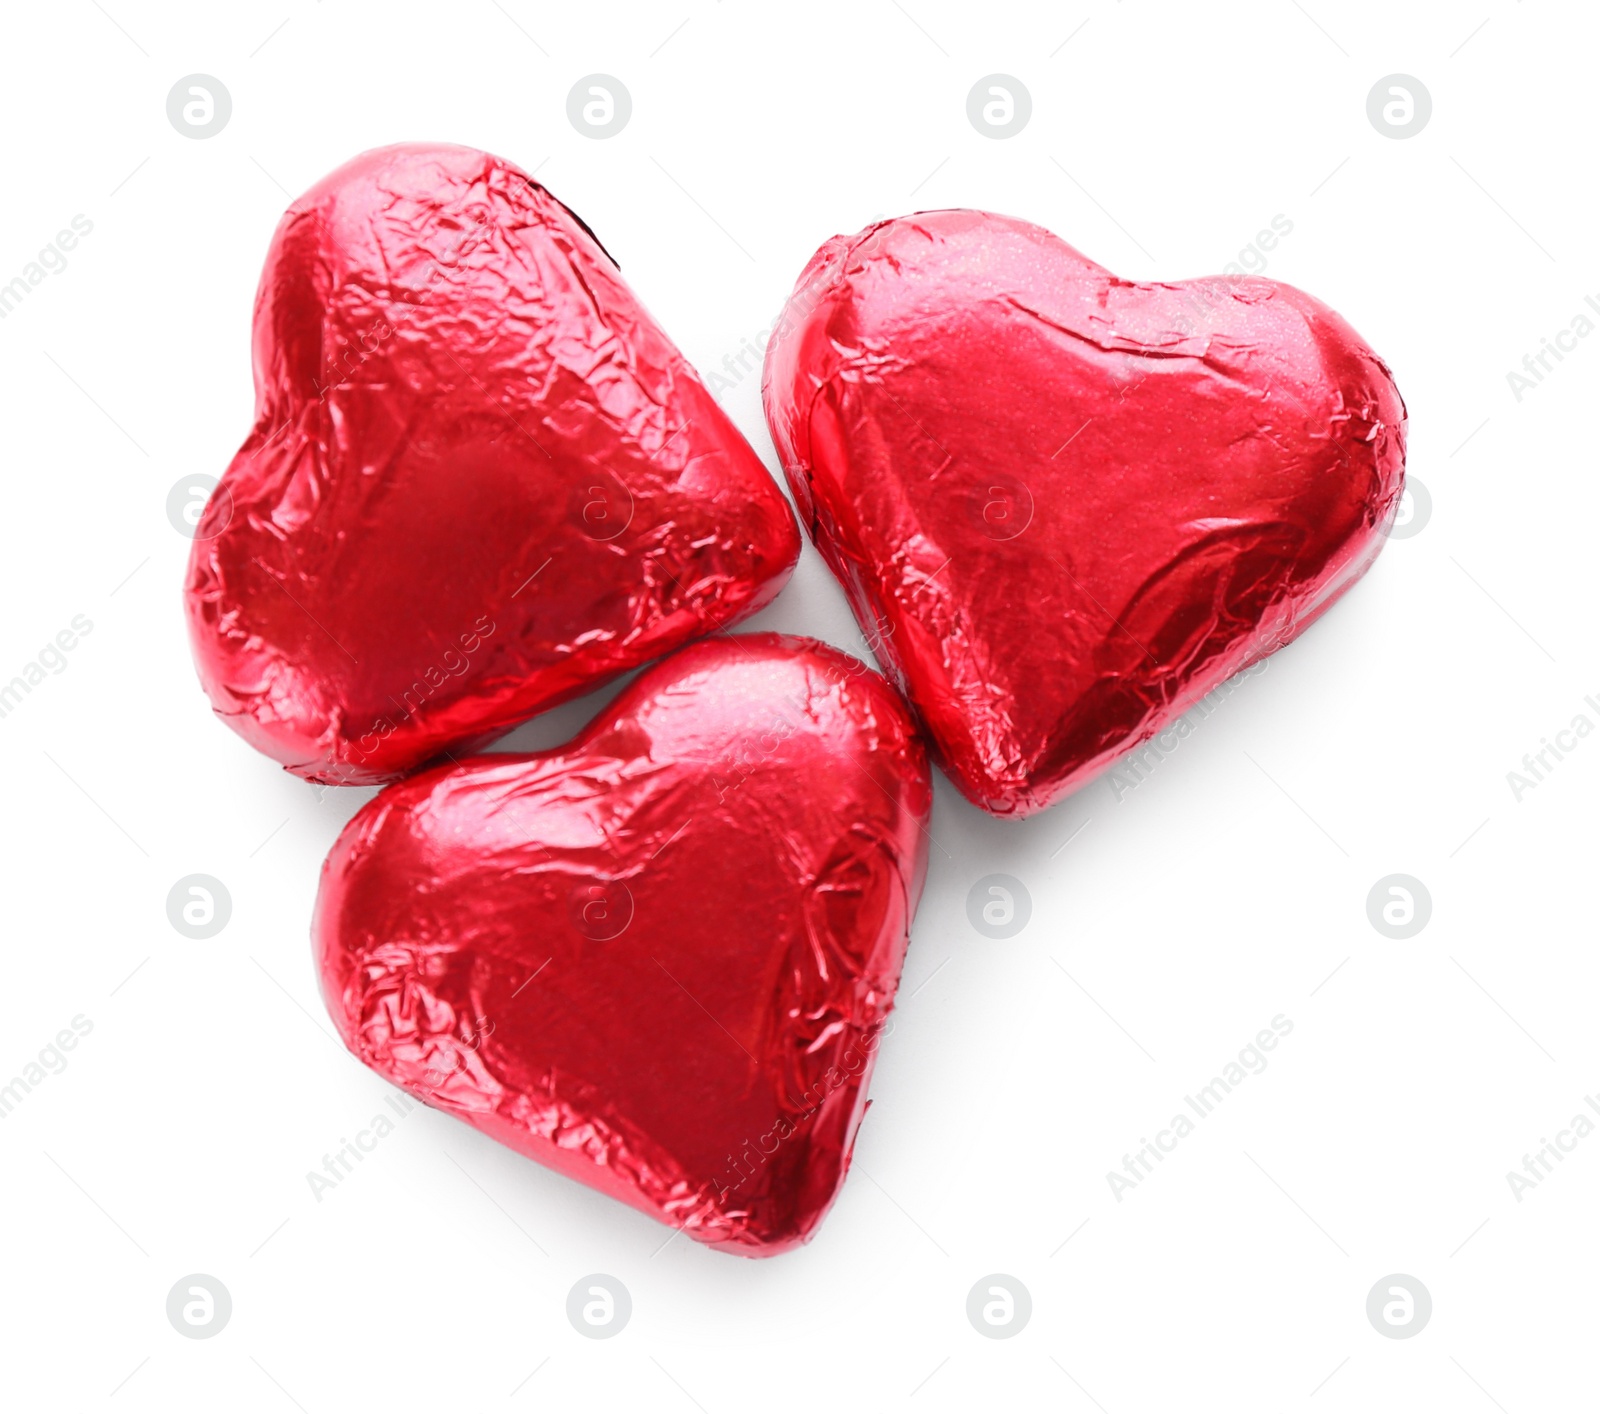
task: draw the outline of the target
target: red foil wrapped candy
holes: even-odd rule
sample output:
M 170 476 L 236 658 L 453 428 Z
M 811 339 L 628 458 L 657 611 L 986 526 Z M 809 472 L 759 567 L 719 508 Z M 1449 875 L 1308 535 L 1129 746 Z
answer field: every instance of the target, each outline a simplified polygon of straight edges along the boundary
M 416 145 L 369 151 L 323 180 L 286 212 L 270 247 L 254 310 L 255 426 L 209 501 L 194 542 L 184 598 L 200 677 L 218 715 L 255 746 L 306 779 L 361 784 L 391 780 L 441 752 L 487 741 L 521 720 L 760 608 L 778 592 L 799 552 L 792 514 L 762 464 L 633 294 L 584 224 L 516 166 L 469 148 Z
M 768 350 L 763 395 L 770 428 L 810 534 L 848 593 L 866 635 L 925 723 L 940 763 L 968 799 L 994 813 L 1030 814 L 1061 799 L 1233 674 L 1296 636 L 1347 590 L 1377 556 L 1402 494 L 1406 411 L 1386 367 L 1340 316 L 1302 291 L 1260 277 L 1143 285 L 1118 279 L 1042 228 L 989 213 L 954 209 L 900 218 L 825 243 L 802 274 Z
M 324 996 L 345 1045 L 378 1074 L 518 1151 L 727 1252 L 769 1256 L 809 1239 L 842 1185 L 925 873 L 930 783 L 925 755 L 901 698 L 865 665 L 811 640 L 764 634 L 702 641 L 642 674 L 567 747 L 529 755 L 487 755 L 427 770 L 378 794 L 347 825 L 325 864 L 313 931 Z

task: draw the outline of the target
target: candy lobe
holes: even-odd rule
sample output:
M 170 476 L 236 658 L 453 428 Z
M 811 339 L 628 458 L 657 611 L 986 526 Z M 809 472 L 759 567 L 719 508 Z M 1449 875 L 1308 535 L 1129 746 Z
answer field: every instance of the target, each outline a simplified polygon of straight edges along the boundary
M 809 640 L 754 634 L 697 643 L 641 675 L 572 743 L 549 753 L 483 756 L 425 771 L 382 792 L 349 823 L 326 863 L 312 932 L 325 999 L 344 1043 L 377 1073 L 537 1161 L 608 1193 L 714 1247 L 753 1256 L 784 1251 L 812 1237 L 844 1179 L 877 1047 L 885 1032 L 926 867 L 925 824 L 931 800 L 926 757 L 899 696 L 863 664 Z
M 268 252 L 254 317 L 257 422 L 200 519 L 184 595 L 200 678 L 218 714 L 252 744 L 308 779 L 361 785 L 389 781 L 438 754 L 474 743 L 766 605 L 785 581 L 799 552 L 793 517 L 765 469 L 578 219 L 518 169 L 486 154 L 447 146 L 401 146 L 368 153 L 328 176 L 289 209 Z
M 844 586 L 869 640 L 926 725 L 936 757 L 970 800 L 995 813 L 1029 814 L 1061 799 L 1234 673 L 1299 634 L 1358 578 L 1378 552 L 1402 491 L 1405 411 L 1386 368 L 1337 313 L 1293 288 L 1253 277 L 1143 286 L 1117 279 L 1039 227 L 981 212 L 947 210 L 898 219 L 825 244 L 802 275 L 768 350 L 763 393 L 770 428 L 808 531 Z

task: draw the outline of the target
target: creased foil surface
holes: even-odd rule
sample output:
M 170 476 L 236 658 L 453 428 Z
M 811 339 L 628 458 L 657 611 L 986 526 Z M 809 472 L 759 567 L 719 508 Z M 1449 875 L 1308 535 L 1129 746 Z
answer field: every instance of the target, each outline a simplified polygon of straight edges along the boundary
M 440 753 L 487 741 L 523 719 L 754 611 L 776 595 L 799 553 L 793 516 L 762 464 L 636 298 L 584 224 L 516 166 L 470 148 L 406 145 L 365 153 L 324 179 L 287 211 L 269 247 L 254 317 L 255 425 L 201 515 L 184 595 L 199 675 L 217 713 L 249 742 L 305 778 L 338 783 L 384 783 Z
M 812 1236 L 843 1182 L 877 1050 L 883 1039 L 925 870 L 930 786 L 926 758 L 902 699 L 859 661 L 808 639 L 760 634 L 706 639 L 644 672 L 568 746 L 531 755 L 484 755 L 426 770 L 379 793 L 348 824 L 325 863 L 313 933 L 325 1001 L 347 1047 L 378 1074 L 525 1155 L 627 1203 L 713 1247 L 754 1257 L 785 1251 Z
M 873 650 L 916 707 L 939 762 L 968 799 L 995 814 L 1029 814 L 1060 800 L 1233 674 L 1297 636 L 1363 573 L 1380 550 L 1402 494 L 1406 411 L 1386 366 L 1337 313 L 1295 288 L 1259 277 L 1142 285 L 1117 278 L 1041 228 L 981 211 L 949 210 L 898 218 L 825 243 L 802 274 L 768 349 L 763 394 L 769 424 L 808 531 L 844 587 Z

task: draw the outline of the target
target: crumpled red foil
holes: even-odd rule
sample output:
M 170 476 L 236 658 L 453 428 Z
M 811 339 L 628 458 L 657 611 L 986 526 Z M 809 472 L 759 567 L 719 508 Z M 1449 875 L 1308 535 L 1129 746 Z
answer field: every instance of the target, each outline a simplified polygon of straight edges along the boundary
M 255 426 L 207 504 L 193 547 L 184 597 L 199 675 L 217 713 L 253 745 L 308 780 L 380 784 L 441 753 L 485 742 L 522 720 L 760 608 L 776 594 L 797 560 L 799 541 L 787 503 L 760 461 L 622 280 L 614 263 L 579 219 L 514 165 L 469 148 L 408 144 L 365 153 L 324 179 L 287 211 L 271 244 L 256 300 L 253 347 L 257 402 Z
M 609 1194 L 713 1247 L 754 1257 L 782 1252 L 811 1237 L 843 1183 L 877 1048 L 885 1031 L 925 870 L 930 781 L 924 750 L 900 696 L 865 664 L 809 639 L 763 634 L 707 639 L 644 672 L 567 747 L 529 755 L 486 755 L 427 770 L 378 794 L 348 824 L 326 861 L 312 930 L 324 997 L 345 1045 L 379 1075 L 536 1161 Z
M 1293 287 L 1250 276 L 1146 285 L 1120 280 L 1038 226 L 983 212 L 953 209 L 898 218 L 825 243 L 802 274 L 767 351 L 765 414 L 808 531 L 847 592 L 869 642 L 925 723 L 938 761 L 967 798 L 992 813 L 1026 815 L 1060 800 L 1225 680 L 1302 632 L 1363 574 L 1379 551 L 1402 496 L 1406 411 L 1386 366 L 1337 313 Z

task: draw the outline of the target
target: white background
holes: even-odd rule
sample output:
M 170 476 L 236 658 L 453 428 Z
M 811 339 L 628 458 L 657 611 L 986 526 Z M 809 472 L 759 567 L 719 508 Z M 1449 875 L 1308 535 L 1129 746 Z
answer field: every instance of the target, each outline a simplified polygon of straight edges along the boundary
M 1596 338 L 1518 402 L 1505 375 L 1600 293 L 1593 85 L 1600 22 L 1579 3 L 956 4 L 946 0 L 622 4 L 66 3 L 7 7 L 0 111 L 7 139 L 1 284 L 82 212 L 94 230 L 0 325 L 6 466 L 0 679 L 8 680 L 79 613 L 94 629 L 0 726 L 7 889 L 0 1081 L 20 1071 L 78 1013 L 94 1031 L 0 1123 L 5 1269 L 0 1390 L 16 1409 L 333 1411 L 353 1408 L 948 1409 L 1566 1410 L 1593 1403 L 1598 1134 L 1518 1203 L 1505 1176 L 1599 1091 L 1592 808 L 1600 735 L 1516 801 L 1505 774 L 1600 694 L 1593 626 Z M 984 818 L 939 781 L 931 872 L 851 1178 L 812 1246 L 767 1262 L 710 1252 L 516 1156 L 441 1115 L 420 1110 L 319 1205 L 304 1176 L 375 1114 L 389 1090 L 330 1040 L 306 936 L 321 857 L 368 791 L 317 792 L 279 772 L 211 717 L 190 664 L 179 601 L 187 544 L 165 518 L 171 485 L 224 467 L 251 420 L 248 325 L 261 256 L 287 200 L 359 150 L 408 138 L 472 143 L 521 163 L 590 223 L 664 327 L 707 373 L 771 323 L 802 264 L 826 236 L 917 207 L 976 205 L 1041 222 L 1127 278 L 1177 279 L 1223 268 L 1279 213 L 1294 224 L 1265 267 L 1338 308 L 1389 362 L 1410 408 L 1410 467 L 1434 511 L 1305 639 L 1276 657 L 1123 800 L 1102 782 L 1025 824 Z M 1118 1203 L 1105 1176 L 1278 1013 L 1294 1032 L 1156 1172 Z M 790 588 L 754 624 L 860 644 L 843 599 L 809 545 Z M 627 1284 L 634 1317 L 615 1340 L 583 1340 L 564 1317 L 568 1288 L 593 1271 Z M 1035 911 L 1021 936 L 986 941 L 966 921 L 967 889 L 993 871 L 1023 880 Z M 192 1271 L 226 1283 L 234 1315 L 214 1340 L 183 1340 L 164 1315 L 168 1288 Z M 632 122 L 608 142 L 579 136 L 564 115 L 572 83 L 598 70 L 632 92 Z M 964 1314 L 972 1283 L 998 1271 L 1027 1285 L 1034 1315 L 1015 1339 L 983 1340 Z M 234 915 L 219 937 L 193 942 L 167 923 L 167 890 L 191 872 L 225 881 Z M 1395 1271 L 1427 1285 L 1434 1316 L 1415 1339 L 1383 1339 L 1365 1317 L 1368 1289 Z M 194 142 L 168 124 L 167 91 L 194 71 L 219 77 L 234 102 L 226 130 Z M 1425 931 L 1394 942 L 1367 922 L 1372 883 L 1396 871 L 1422 879 L 1434 903 Z M 1032 121 L 1009 141 L 983 138 L 966 119 L 968 89 L 998 71 L 1032 92 Z M 1392 72 L 1419 77 L 1434 100 L 1428 128 L 1397 142 L 1368 123 L 1367 91 Z M 753 375 L 721 397 L 775 472 Z M 514 746 L 559 742 L 595 710 L 593 698 L 516 732 Z

